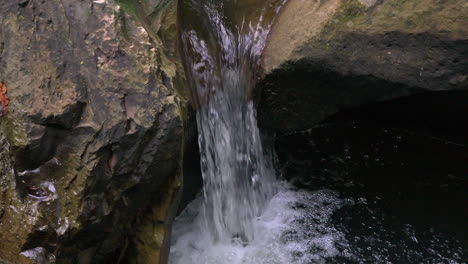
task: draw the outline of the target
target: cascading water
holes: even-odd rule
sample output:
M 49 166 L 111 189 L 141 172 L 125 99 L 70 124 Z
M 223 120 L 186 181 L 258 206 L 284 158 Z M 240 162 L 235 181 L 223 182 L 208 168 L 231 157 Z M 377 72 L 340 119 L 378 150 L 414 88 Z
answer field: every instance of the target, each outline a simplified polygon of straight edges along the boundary
M 174 224 L 170 263 L 188 264 L 193 263 L 292 263 L 294 253 L 304 256 L 295 256 L 295 262 L 304 263 L 308 246 L 298 241 L 287 241 L 279 239 L 287 232 L 299 232 L 304 234 L 304 243 L 311 243 L 320 248 L 330 247 L 317 240 L 321 236 L 314 233 L 315 241 L 305 239 L 311 232 L 298 231 L 305 227 L 294 223 L 303 216 L 304 209 L 298 210 L 291 207 L 297 203 L 315 204 L 320 197 L 332 200 L 327 206 L 338 207 L 340 203 L 332 193 L 321 193 L 317 196 L 290 191 L 288 185 L 276 180 L 270 157 L 264 153 L 257 124 L 255 111 L 251 96 L 255 77 L 255 70 L 274 17 L 286 0 L 221 1 L 215 0 L 186 0 L 185 5 L 190 21 L 184 21 L 183 41 L 186 65 L 193 87 L 194 100 L 197 104 L 197 120 L 202 172 L 204 184 L 203 195 L 190 204 Z M 331 231 L 327 236 L 329 245 L 334 238 L 335 234 Z M 327 219 L 328 215 L 317 215 L 316 217 Z
M 340 224 L 335 223 L 332 216 L 341 210 L 351 212 L 367 205 L 364 199 L 341 198 L 337 192 L 328 190 L 303 191 L 295 189 L 289 184 L 276 178 L 269 155 L 264 154 L 252 99 L 252 90 L 255 80 L 255 70 L 273 20 L 285 0 L 183 0 L 182 5 L 182 39 L 184 47 L 186 69 L 193 87 L 193 100 L 197 107 L 197 120 L 202 172 L 204 184 L 203 193 L 190 203 L 173 224 L 170 264 L 258 264 L 391 263 L 390 249 L 409 239 L 414 242 L 414 229 L 405 225 L 403 240 L 383 241 L 388 232 L 383 228 L 369 236 L 354 236 L 350 238 L 347 230 Z M 423 256 L 428 249 L 423 247 L 418 251 L 412 250 L 400 255 Z M 380 221 L 377 212 L 372 214 L 369 226 Z M 436 243 L 430 243 L 428 248 L 436 248 Z M 344 222 L 353 217 L 344 215 Z M 451 258 L 439 257 L 445 261 Z M 361 252 L 371 252 L 367 256 Z
M 239 26 L 235 23 L 228 24 L 226 18 L 233 22 L 228 10 L 240 10 L 236 1 L 223 3 L 219 1 L 192 1 L 190 4 L 208 30 L 203 37 L 193 27 L 186 30 L 182 36 L 185 48 L 187 67 L 194 86 L 194 91 L 198 105 L 197 116 L 201 154 L 201 166 L 204 183 L 204 191 L 205 201 L 203 207 L 204 225 L 212 234 L 214 240 L 225 242 L 234 239 L 244 242 L 250 241 L 254 238 L 253 221 L 260 213 L 266 200 L 273 194 L 273 172 L 268 160 L 264 158 L 262 146 L 255 116 L 255 112 L 251 98 L 251 88 L 254 84 L 252 68 L 256 65 L 269 30 L 269 24 L 265 22 L 263 13 L 272 12 L 273 3 L 266 7 L 252 9 L 260 11 L 257 21 L 247 21 L 245 16 Z

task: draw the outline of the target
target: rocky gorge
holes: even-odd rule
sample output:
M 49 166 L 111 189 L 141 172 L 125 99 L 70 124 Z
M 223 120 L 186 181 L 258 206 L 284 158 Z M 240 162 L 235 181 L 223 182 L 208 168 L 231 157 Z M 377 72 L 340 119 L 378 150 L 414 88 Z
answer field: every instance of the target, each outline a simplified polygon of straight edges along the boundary
M 198 107 L 186 73 L 181 38 L 181 18 L 191 22 L 190 12 L 183 8 L 187 1 L 169 0 L 93 0 L 88 1 L 0 0 L 0 83 L 2 81 L 0 125 L 0 263 L 168 263 L 170 247 L 171 226 L 175 217 L 200 190 L 202 183 L 195 114 Z M 468 4 L 461 0 L 288 0 L 275 19 L 258 68 L 253 95 L 257 108 L 259 127 L 277 153 L 276 167 L 291 180 L 299 173 L 302 182 L 312 181 L 301 172 L 313 170 L 315 175 L 336 180 L 338 189 L 346 187 L 350 178 L 372 171 L 382 175 L 395 192 L 414 193 L 435 205 L 442 200 L 424 191 L 430 188 L 456 206 L 448 212 L 454 215 L 455 223 L 462 223 L 467 215 L 460 212 L 466 190 L 466 159 L 468 123 Z M 413 169 L 415 176 L 428 160 L 443 165 L 426 170 L 441 172 L 426 179 L 405 175 L 406 167 L 364 166 L 363 157 L 371 152 L 364 147 L 381 140 L 378 130 L 387 128 L 411 131 L 404 136 L 420 151 L 421 146 L 433 146 L 434 156 L 408 151 L 380 157 L 390 162 L 405 162 L 418 155 L 426 158 L 417 162 Z M 360 180 L 373 187 L 366 189 L 400 205 L 413 196 L 388 196 L 369 175 Z M 348 161 L 335 164 L 337 160 L 346 160 L 349 155 L 339 151 L 350 146 L 357 151 Z M 255 0 L 237 0 L 245 10 L 255 7 Z M 360 123 L 358 133 L 349 127 L 348 120 Z M 336 172 L 337 168 L 353 172 L 345 175 Z M 322 155 L 309 155 L 317 151 L 317 141 Z M 313 179 L 314 184 L 320 187 L 320 179 Z M 385 149 L 395 149 L 391 141 Z M 454 168 L 447 174 L 446 167 Z

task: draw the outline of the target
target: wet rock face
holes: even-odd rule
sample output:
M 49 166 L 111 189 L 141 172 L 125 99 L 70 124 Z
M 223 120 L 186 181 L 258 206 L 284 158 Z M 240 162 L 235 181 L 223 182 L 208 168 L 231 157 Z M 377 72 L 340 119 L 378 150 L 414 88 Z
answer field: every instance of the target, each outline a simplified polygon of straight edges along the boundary
M 162 4 L 148 7 L 164 7 L 164 14 L 153 12 L 156 21 L 149 19 L 139 22 L 146 14 L 133 14 L 128 4 L 123 8 L 113 1 L 16 1 L 4 1 L 0 13 L 0 79 L 8 88 L 9 112 L 0 117 L 0 238 L 0 260 L 16 263 L 118 263 L 151 256 L 157 261 L 163 257 L 169 227 L 179 196 L 182 146 L 184 137 L 182 109 L 184 102 L 176 95 L 177 67 L 174 52 L 176 43 L 175 32 L 176 1 L 166 1 Z M 154 239 L 138 239 L 142 233 L 137 226 L 147 231 L 144 235 Z M 159 22 L 167 22 L 158 28 L 148 27 Z M 173 41 L 163 47 L 163 41 Z M 155 39 L 158 33 L 163 39 Z
M 307 128 L 340 110 L 371 102 L 391 99 L 427 91 L 441 91 L 467 89 L 468 85 L 468 77 L 466 72 L 468 57 L 468 31 L 466 25 L 466 14 L 468 7 L 464 1 L 451 1 L 447 2 L 431 0 L 403 1 L 398 0 L 380 1 L 335 0 L 311 1 L 290 0 L 283 10 L 271 32 L 268 43 L 264 51 L 263 64 L 266 74 L 265 78 L 260 82 L 259 122 L 265 127 L 283 131 L 290 131 Z

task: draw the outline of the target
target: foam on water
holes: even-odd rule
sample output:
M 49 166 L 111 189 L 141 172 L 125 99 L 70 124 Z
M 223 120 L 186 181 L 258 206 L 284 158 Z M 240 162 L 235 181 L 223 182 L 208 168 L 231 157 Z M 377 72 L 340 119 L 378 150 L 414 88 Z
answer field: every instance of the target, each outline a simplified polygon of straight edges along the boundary
M 178 264 L 202 263 L 211 264 L 245 264 L 324 263 L 325 259 L 338 256 L 351 257 L 346 251 L 338 250 L 335 245 L 346 247 L 347 242 L 343 234 L 337 231 L 330 223 L 330 219 L 334 211 L 347 204 L 353 204 L 351 200 L 339 198 L 337 193 L 329 190 L 322 190 L 313 192 L 297 191 L 290 187 L 287 183 L 281 182 L 278 187 L 280 191 L 268 202 L 263 212 L 254 222 L 255 239 L 247 243 L 234 239 L 229 242 L 214 242 L 209 234 L 203 227 L 203 218 L 200 213 L 203 201 L 202 195 L 195 199 L 176 220 L 173 227 L 172 245 L 169 264 Z

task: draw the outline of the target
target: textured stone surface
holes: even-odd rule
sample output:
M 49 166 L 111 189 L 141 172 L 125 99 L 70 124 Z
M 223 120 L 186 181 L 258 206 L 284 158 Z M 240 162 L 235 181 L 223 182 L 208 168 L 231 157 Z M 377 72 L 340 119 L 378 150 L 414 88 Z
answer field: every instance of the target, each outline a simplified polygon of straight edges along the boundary
M 290 131 L 306 128 L 339 110 L 370 102 L 390 99 L 426 91 L 442 91 L 468 89 L 468 5 L 466 1 L 454 0 L 449 1 L 427 0 L 390 0 L 380 1 L 334 0 L 316 1 L 290 0 L 283 10 L 271 32 L 269 40 L 264 52 L 263 65 L 266 75 L 259 85 L 263 89 L 259 107 L 260 123 L 264 126 L 284 131 Z
M 184 93 L 177 54 L 176 19 L 177 1 L 137 1 L 147 5 L 143 14 L 132 13 L 132 1 L 121 1 L 122 8 L 112 0 L 76 1 L 2 0 L 0 14 L 0 80 L 8 86 L 9 113 L 1 118 L 0 143 L 0 259 L 14 263 L 110 263 L 131 262 L 136 258 L 145 259 L 145 255 L 156 256 L 151 263 L 158 263 L 168 237 L 168 229 L 178 201 L 182 170 L 181 166 L 184 136 L 183 125 L 185 102 L 180 94 Z M 139 226 L 154 224 L 162 225 L 144 236 L 160 236 L 159 244 L 151 244 L 149 240 L 139 242 Z

